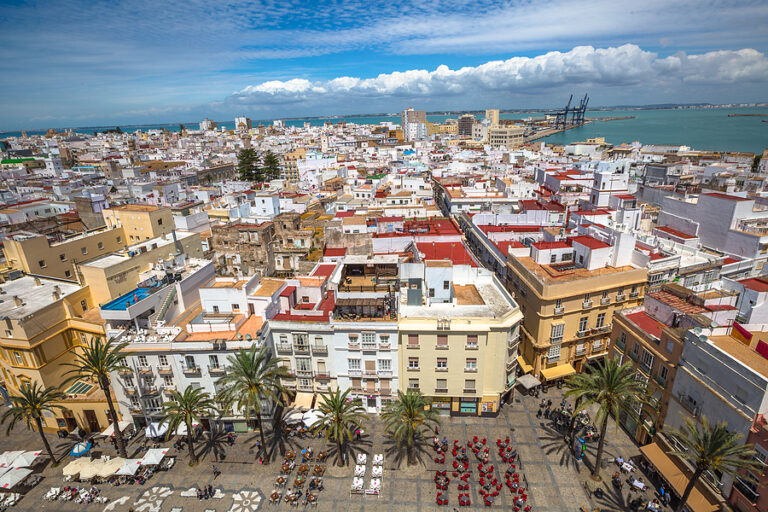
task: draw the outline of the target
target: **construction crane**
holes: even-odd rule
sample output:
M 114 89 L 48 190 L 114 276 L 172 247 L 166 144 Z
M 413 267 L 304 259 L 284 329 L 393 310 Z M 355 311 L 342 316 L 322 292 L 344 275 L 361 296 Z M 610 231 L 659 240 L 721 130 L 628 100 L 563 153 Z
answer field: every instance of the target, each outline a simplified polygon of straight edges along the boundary
M 565 129 L 567 124 L 569 111 L 571 111 L 570 107 L 573 97 L 572 93 L 564 110 L 556 112 L 555 127 L 557 129 Z
M 572 126 L 578 126 L 583 124 L 586 111 L 589 99 L 588 94 L 584 94 L 586 95 L 579 101 L 579 105 L 573 107 L 572 111 L 572 118 L 571 122 Z

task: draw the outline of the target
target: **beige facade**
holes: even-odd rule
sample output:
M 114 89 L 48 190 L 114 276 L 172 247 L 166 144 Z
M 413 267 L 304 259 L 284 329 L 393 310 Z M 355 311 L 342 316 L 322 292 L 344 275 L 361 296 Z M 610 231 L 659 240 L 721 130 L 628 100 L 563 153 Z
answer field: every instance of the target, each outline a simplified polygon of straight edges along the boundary
M 519 326 L 522 316 L 517 305 L 492 275 L 468 275 L 478 270 L 473 268 L 464 279 L 454 279 L 449 285 L 453 294 L 451 302 L 433 303 L 428 306 L 401 304 L 399 322 L 399 389 L 415 388 L 431 399 L 433 407 L 443 414 L 477 416 L 498 414 L 501 403 L 514 384 L 517 365 Z
M 595 270 L 571 267 L 561 271 L 553 266 L 538 264 L 528 257 L 520 258 L 510 256 L 508 260 L 508 280 L 507 287 L 519 304 L 524 315 L 520 364 L 524 373 L 531 372 L 543 381 L 554 381 L 569 374 L 580 371 L 587 361 L 604 356 L 607 352 L 614 312 L 627 308 L 636 307 L 642 304 L 647 270 L 630 266 L 600 268 Z
M 513 149 L 521 146 L 524 142 L 524 127 L 491 126 L 488 130 L 488 141 L 491 146 L 501 146 L 509 149 Z
M 108 227 L 123 227 L 127 238 L 123 245 L 129 245 L 171 233 L 174 228 L 174 224 L 171 209 L 149 205 L 123 205 L 103 210 L 104 221 Z
M 0 306 L 0 316 L 4 317 L 0 339 L 0 384 L 9 395 L 17 394 L 20 387 L 27 383 L 37 382 L 46 387 L 59 387 L 70 396 L 63 404 L 65 410 L 44 417 L 45 430 L 52 431 L 59 429 L 72 430 L 78 426 L 89 432 L 102 431 L 108 424 L 108 408 L 104 394 L 93 382 L 66 382 L 65 372 L 70 369 L 62 364 L 73 362 L 75 353 L 80 345 L 89 341 L 94 336 L 105 336 L 101 322 L 83 319 L 84 312 L 92 307 L 89 288 L 66 281 L 26 276 L 0 284 L 7 299 Z
M 127 244 L 123 228 L 117 228 L 100 229 L 89 232 L 57 242 L 50 242 L 46 236 L 37 234 L 17 234 L 5 240 L 4 245 L 6 258 L 11 267 L 21 270 L 28 274 L 38 275 L 61 279 L 73 280 L 77 279 L 75 264 L 91 260 L 121 249 Z
M 620 421 L 625 428 L 641 445 L 651 441 L 653 436 L 663 425 L 667 413 L 676 371 L 682 354 L 683 344 L 681 333 L 685 330 L 680 328 L 675 329 L 665 326 L 642 311 L 630 312 L 620 312 L 615 315 L 611 337 L 610 357 L 617 358 L 622 362 L 631 362 L 638 373 L 638 377 L 647 382 L 647 391 L 651 398 L 651 403 L 643 407 L 640 413 L 640 423 L 623 412 L 620 416 Z
M 431 136 L 437 134 L 450 134 L 454 135 L 458 134 L 458 125 L 455 123 L 437 124 L 439 123 L 427 123 L 427 134 Z
M 176 237 L 179 245 L 178 249 L 172 235 L 168 235 L 130 246 L 130 247 L 79 266 L 84 283 L 90 286 L 93 300 L 96 305 L 102 304 L 133 290 L 140 281 L 140 274 L 150 269 L 153 264 L 171 259 L 181 252 L 191 258 L 203 258 L 203 253 L 201 239 L 199 233 L 177 232 Z
M 282 176 L 286 181 L 294 183 L 299 181 L 299 176 L 297 162 L 298 160 L 302 160 L 306 158 L 306 148 L 298 148 L 292 151 L 284 153 L 281 155 L 283 167 Z

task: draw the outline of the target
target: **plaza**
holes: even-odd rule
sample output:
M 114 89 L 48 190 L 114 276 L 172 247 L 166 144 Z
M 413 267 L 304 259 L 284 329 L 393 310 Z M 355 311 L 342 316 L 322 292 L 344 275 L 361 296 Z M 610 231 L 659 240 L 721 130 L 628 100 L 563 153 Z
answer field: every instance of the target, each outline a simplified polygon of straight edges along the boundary
M 485 507 L 479 489 L 476 460 L 470 456 L 471 476 L 469 480 L 470 507 L 459 507 L 455 480 L 448 487 L 449 504 L 436 506 L 435 470 L 450 470 L 450 456 L 445 464 L 435 464 L 431 444 L 416 455 L 421 463 L 409 466 L 395 454 L 382 422 L 374 416 L 360 440 L 350 446 L 351 453 L 367 453 L 370 461 L 374 454 L 383 453 L 385 457 L 380 496 L 350 494 L 355 464 L 339 467 L 334 466 L 336 447 L 322 439 L 305 437 L 267 438 L 268 448 L 275 451 L 271 463 L 262 466 L 257 459 L 258 434 L 239 434 L 233 446 L 228 446 L 225 434 L 209 439 L 207 434 L 198 445 L 199 465 L 189 468 L 186 450 L 170 450 L 168 455 L 178 458 L 172 470 L 156 472 L 144 485 L 97 486 L 110 501 L 106 504 L 77 504 L 72 502 L 46 501 L 42 497 L 50 488 L 63 486 L 61 468 L 73 458 L 66 456 L 57 468 L 46 467 L 42 473 L 43 481 L 29 492 L 13 509 L 22 511 L 59 510 L 128 511 L 131 507 L 137 512 L 227 511 L 284 510 L 295 508 L 287 503 L 271 504 L 269 498 L 280 472 L 282 453 L 311 446 L 316 454 L 324 450 L 329 453 L 324 478 L 324 490 L 318 493 L 317 511 L 381 511 L 492 510 L 513 510 L 511 492 L 504 486 L 492 507 Z M 597 443 L 587 443 L 586 462 L 577 462 L 562 434 L 550 426 L 549 421 L 536 417 L 540 399 L 517 394 L 514 404 L 505 406 L 497 418 L 465 417 L 443 418 L 439 436 L 464 444 L 474 436 L 485 437 L 491 447 L 489 460 L 501 482 L 506 465 L 498 459 L 495 440 L 508 437 L 518 452 L 518 471 L 533 511 L 550 512 L 581 509 L 628 510 L 629 497 L 611 489 L 610 477 L 617 469 L 611 460 L 620 455 L 625 459 L 639 455 L 639 450 L 623 431 L 610 422 L 604 456 L 603 483 L 591 482 L 589 464 L 593 461 Z M 40 448 L 38 433 L 18 428 L 0 441 L 0 450 Z M 142 456 L 143 435 L 138 435 L 128 444 L 128 457 Z M 211 484 L 217 492 L 217 498 L 198 500 L 194 489 Z M 50 436 L 51 444 L 58 453 L 64 453 L 70 445 Z M 563 392 L 553 389 L 541 396 L 559 404 Z M 588 495 L 587 483 L 593 491 L 599 485 L 605 491 L 602 500 Z M 114 456 L 114 448 L 102 441 L 95 451 Z M 652 489 L 644 494 L 646 501 L 656 496 Z M 212 468 L 215 463 L 221 474 L 214 478 Z M 370 475 L 370 464 L 366 476 L 366 486 Z M 172 440 L 160 445 L 172 446 Z

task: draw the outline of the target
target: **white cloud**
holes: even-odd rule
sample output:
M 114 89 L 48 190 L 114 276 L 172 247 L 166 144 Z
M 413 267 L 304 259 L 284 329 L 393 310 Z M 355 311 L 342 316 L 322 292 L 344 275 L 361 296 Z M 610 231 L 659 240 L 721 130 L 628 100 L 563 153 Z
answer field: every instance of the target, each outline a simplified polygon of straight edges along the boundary
M 630 43 L 619 47 L 599 48 L 580 46 L 566 52 L 551 52 L 534 57 L 514 57 L 506 60 L 492 61 L 477 66 L 454 69 L 441 65 L 432 71 L 418 69 L 381 74 L 372 78 L 363 78 L 344 76 L 325 81 L 311 82 L 305 79 L 274 80 L 246 87 L 232 95 L 227 101 L 242 105 L 267 106 L 271 103 L 341 104 L 352 99 L 370 98 L 378 100 L 386 98 L 430 98 L 505 92 L 524 94 L 538 93 L 546 89 L 563 86 L 629 86 L 642 85 L 648 89 L 660 84 L 680 83 L 693 84 L 728 84 L 736 82 L 768 82 L 768 58 L 762 53 L 752 49 L 733 51 L 726 50 L 690 55 L 682 53 L 664 58 Z

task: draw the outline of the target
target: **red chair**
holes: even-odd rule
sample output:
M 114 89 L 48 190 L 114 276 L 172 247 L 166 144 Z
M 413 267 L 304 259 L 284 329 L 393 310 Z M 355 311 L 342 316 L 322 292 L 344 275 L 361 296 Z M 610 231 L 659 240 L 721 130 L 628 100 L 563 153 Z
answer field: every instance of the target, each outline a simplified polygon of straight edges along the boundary
M 473 441 L 475 444 L 478 443 L 478 436 L 473 436 Z

